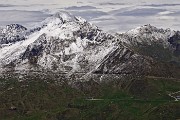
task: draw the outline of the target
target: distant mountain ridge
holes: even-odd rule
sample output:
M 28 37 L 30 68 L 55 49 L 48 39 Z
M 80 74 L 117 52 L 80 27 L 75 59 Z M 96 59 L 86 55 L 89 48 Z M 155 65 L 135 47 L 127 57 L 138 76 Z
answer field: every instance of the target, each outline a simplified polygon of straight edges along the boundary
M 22 73 L 26 73 L 26 71 L 47 71 L 65 73 L 83 73 L 102 74 L 137 75 L 149 75 L 154 69 L 154 65 L 160 62 L 169 64 L 172 63 L 179 64 L 180 46 L 180 32 L 167 29 L 166 30 L 160 29 L 150 25 L 145 25 L 121 34 L 112 35 L 104 32 L 94 25 L 88 22 L 84 19 L 80 17 L 77 17 L 65 12 L 59 12 L 43 21 L 39 26 L 29 30 L 21 25 L 15 24 L 9 25 L 4 28 L 0 29 L 0 72 L 2 73 L 10 71 Z

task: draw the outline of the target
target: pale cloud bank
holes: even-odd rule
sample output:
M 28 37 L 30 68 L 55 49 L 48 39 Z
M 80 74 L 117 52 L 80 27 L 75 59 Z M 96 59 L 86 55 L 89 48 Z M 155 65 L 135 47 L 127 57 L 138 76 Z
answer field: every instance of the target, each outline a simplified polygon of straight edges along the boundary
M 101 28 L 106 31 L 115 32 L 123 32 L 136 27 L 146 24 L 151 24 L 158 27 L 169 28 L 176 29 L 176 30 L 180 28 L 179 22 L 180 20 L 180 1 L 178 0 L 169 1 L 165 0 L 123 0 L 119 1 L 115 0 L 98 0 L 94 1 L 90 0 L 45 0 L 0 0 L 0 16 L 4 16 L 0 18 L 0 26 L 12 23 L 17 23 L 22 24 L 26 26 L 31 26 L 37 22 L 44 20 L 44 19 L 57 11 L 67 11 L 75 15 L 80 16 L 97 25 Z

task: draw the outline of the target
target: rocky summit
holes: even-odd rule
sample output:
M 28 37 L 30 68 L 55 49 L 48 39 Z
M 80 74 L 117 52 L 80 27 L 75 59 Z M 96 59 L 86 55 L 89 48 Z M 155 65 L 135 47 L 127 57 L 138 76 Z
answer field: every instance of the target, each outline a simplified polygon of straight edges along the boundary
M 135 76 L 152 75 L 174 77 L 178 74 L 172 72 L 170 67 L 174 66 L 173 69 L 179 69 L 180 51 L 180 32 L 168 29 L 160 29 L 150 25 L 145 25 L 129 31 L 119 34 L 118 33 L 114 35 L 107 33 L 80 17 L 74 16 L 69 13 L 63 12 L 59 12 L 43 21 L 36 27 L 29 29 L 17 24 L 12 24 L 0 29 L 0 74 L 3 76 L 9 73 L 15 73 L 18 75 L 29 74 L 33 72 L 40 74 L 44 73 L 49 74 L 55 73 L 66 74 L 70 76 L 73 74 L 82 74 L 81 77 L 86 76 L 98 75 L 99 74 L 103 75 L 107 74 L 111 75 L 115 74 L 125 76 L 131 75 Z

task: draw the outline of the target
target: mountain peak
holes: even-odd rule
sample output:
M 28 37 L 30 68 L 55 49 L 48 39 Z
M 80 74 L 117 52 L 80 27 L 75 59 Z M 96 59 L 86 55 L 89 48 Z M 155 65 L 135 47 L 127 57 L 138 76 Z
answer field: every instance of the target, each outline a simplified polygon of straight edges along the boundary
M 96 45 L 108 39 L 114 39 L 114 37 L 110 38 L 110 35 L 101 32 L 96 26 L 92 24 L 87 22 L 83 18 L 74 16 L 69 13 L 65 12 L 59 12 L 54 15 L 46 19 L 39 25 L 37 27 L 27 31 L 25 40 L 14 43 L 9 46 L 6 46 L 1 49 L 3 51 L 0 55 L 0 66 L 4 66 L 8 65 L 12 63 L 16 65 L 15 69 L 17 70 L 22 68 L 29 69 L 24 65 L 31 65 L 29 66 L 35 65 L 40 66 L 39 68 L 51 69 L 55 67 L 56 70 L 67 71 L 74 71 L 85 70 L 89 66 L 93 65 L 93 67 L 101 61 L 106 54 L 104 53 L 108 53 L 111 49 L 108 48 L 112 46 L 108 41 L 106 42 L 107 46 L 99 47 L 102 45 Z M 98 49 L 94 49 L 92 48 L 98 46 Z M 20 67 L 18 66 L 23 65 Z
M 158 33 L 162 34 L 166 33 L 171 34 L 172 33 L 173 35 L 173 31 L 168 28 L 169 29 L 164 29 L 160 28 L 160 29 L 156 27 L 151 25 L 152 24 L 148 24 L 141 26 L 131 30 L 127 31 L 127 34 L 132 35 L 134 36 L 135 34 L 135 36 L 145 34 L 149 34 Z
M 16 29 L 17 30 L 26 30 L 28 29 L 23 26 L 19 24 L 9 24 L 11 25 L 7 25 L 6 28 L 8 30 Z
M 40 27 L 39 25 L 35 27 L 42 29 L 41 28 L 47 27 L 48 29 L 61 28 L 61 27 L 65 28 L 70 27 L 77 28 L 81 25 L 86 23 L 87 21 L 84 19 L 78 16 L 74 16 L 70 13 L 62 11 L 56 13 L 50 17 L 46 18 L 45 20 L 41 22 Z M 89 23 L 89 25 L 93 26 L 93 25 Z M 70 31 L 72 30 L 71 28 Z
M 143 32 L 147 32 L 150 31 L 148 32 L 153 31 L 156 29 L 157 29 L 157 28 L 149 24 L 147 24 L 142 26 L 141 26 L 131 30 L 127 31 L 127 34 L 132 35 L 136 35 Z
M 27 28 L 24 27 L 24 26 L 17 24 L 10 24 L 3 28 L 0 28 L 0 44 L 7 44 L 12 43 L 26 39 L 24 37 L 24 34 L 27 29 Z
M 68 21 L 66 22 L 70 21 L 74 21 L 74 16 L 67 12 L 62 11 L 55 13 L 53 16 L 53 17 L 58 18 L 63 22 L 65 22 Z

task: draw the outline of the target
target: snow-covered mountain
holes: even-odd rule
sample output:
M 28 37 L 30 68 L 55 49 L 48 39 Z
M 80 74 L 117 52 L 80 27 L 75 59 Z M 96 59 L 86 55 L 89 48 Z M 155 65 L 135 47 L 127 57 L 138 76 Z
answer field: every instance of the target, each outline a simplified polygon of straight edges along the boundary
M 6 44 L 13 43 L 17 41 L 20 41 L 25 39 L 24 36 L 24 34 L 27 29 L 27 28 L 24 27 L 18 24 L 10 24 L 12 25 L 8 25 L 4 28 L 0 28 L 0 44 Z
M 107 74 L 105 73 L 114 74 L 133 74 L 137 75 L 148 74 L 151 69 L 151 65 L 154 61 L 154 57 L 148 54 L 144 54 L 141 52 L 142 50 L 140 45 L 146 45 L 151 46 L 156 43 L 166 49 L 170 50 L 172 53 L 176 51 L 176 58 L 178 56 L 180 49 L 179 43 L 180 33 L 175 31 L 159 29 L 150 25 L 146 25 L 127 32 L 122 34 L 113 35 L 106 33 L 101 30 L 96 26 L 88 22 L 84 19 L 80 17 L 77 17 L 65 12 L 59 12 L 43 21 L 40 25 L 33 28 L 29 30 L 22 26 L 17 24 L 8 25 L 7 27 L 0 30 L 0 71 L 1 73 L 9 71 L 19 72 L 34 71 L 48 71 L 66 73 L 94 73 Z
M 22 37 L 26 39 L 15 41 L 13 38 L 14 42 L 13 43 L 9 42 L 10 43 L 1 43 L 2 47 L 1 46 L 0 61 L 0 65 L 2 69 L 9 67 L 15 71 L 19 70 L 21 71 L 33 69 L 33 70 L 42 69 L 67 72 L 73 71 L 71 72 L 86 72 L 90 71 L 95 68 L 106 55 L 117 46 L 114 45 L 115 38 L 112 35 L 104 33 L 96 26 L 79 17 L 76 17 L 64 12 L 60 12 L 42 22 L 40 26 L 32 30 L 26 30 L 23 26 L 24 29 L 22 31 L 18 26 L 16 30 L 13 29 L 17 27 L 13 27 L 11 31 L 7 31 L 7 34 L 11 33 L 12 35 L 26 32 L 24 37 Z M 8 26 L 13 26 L 12 24 Z M 21 30 L 22 32 L 18 32 Z

